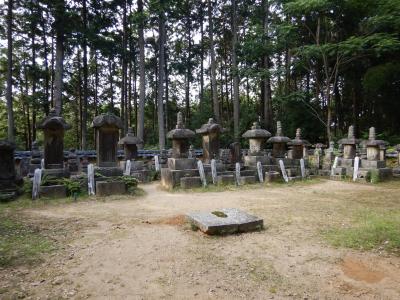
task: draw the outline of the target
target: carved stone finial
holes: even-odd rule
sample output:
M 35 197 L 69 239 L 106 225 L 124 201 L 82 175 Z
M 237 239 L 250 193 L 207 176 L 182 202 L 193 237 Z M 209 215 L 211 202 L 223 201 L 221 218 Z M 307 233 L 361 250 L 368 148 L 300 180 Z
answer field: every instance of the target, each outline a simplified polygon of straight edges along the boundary
M 376 136 L 375 127 L 370 127 L 369 132 L 369 140 L 375 140 L 376 138 Z
M 301 129 L 299 128 L 297 128 L 296 133 L 296 139 L 301 139 Z
M 130 127 L 128 129 L 128 134 L 133 134 L 133 129 L 134 128 Z
M 253 122 L 253 127 L 252 125 L 251 129 L 260 129 L 261 128 L 259 124 L 259 122 L 255 121 L 257 122 Z
M 281 121 L 277 121 L 277 131 L 276 136 L 282 136 L 282 130 Z
M 177 117 L 177 121 L 176 128 L 178 128 L 176 129 L 183 128 L 183 116 L 181 112 L 178 112 Z
M 209 118 L 208 123 L 209 124 L 214 124 L 215 122 L 213 118 Z
M 348 132 L 348 139 L 354 139 L 354 127 L 352 124 L 350 127 L 349 125 Z

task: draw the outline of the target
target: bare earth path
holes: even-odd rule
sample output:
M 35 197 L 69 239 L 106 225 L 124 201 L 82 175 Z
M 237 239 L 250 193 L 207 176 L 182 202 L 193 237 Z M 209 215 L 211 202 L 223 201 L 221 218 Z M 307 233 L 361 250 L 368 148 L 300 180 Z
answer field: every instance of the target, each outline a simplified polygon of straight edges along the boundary
M 341 224 L 346 225 L 354 211 L 364 207 L 387 207 L 400 208 L 400 188 L 354 184 L 329 181 L 322 181 L 314 184 L 296 184 L 292 186 L 255 187 L 242 190 L 206 193 L 169 193 L 159 189 L 157 184 L 144 185 L 145 196 L 136 198 L 125 196 L 108 197 L 102 201 L 87 201 L 73 204 L 54 206 L 26 211 L 27 215 L 38 220 L 82 222 L 86 227 L 75 232 L 70 244 L 47 259 L 42 265 L 26 270 L 17 270 L 13 277 L 0 273 L 0 278 L 7 279 L 22 295 L 36 299 L 74 298 L 80 299 L 233 299 L 400 299 L 400 258 L 377 252 L 366 252 L 332 248 L 321 236 L 320 231 L 333 225 Z M 260 232 L 222 237 L 209 237 L 193 231 L 186 225 L 182 216 L 191 211 L 216 209 L 224 207 L 239 208 L 264 218 L 266 229 Z

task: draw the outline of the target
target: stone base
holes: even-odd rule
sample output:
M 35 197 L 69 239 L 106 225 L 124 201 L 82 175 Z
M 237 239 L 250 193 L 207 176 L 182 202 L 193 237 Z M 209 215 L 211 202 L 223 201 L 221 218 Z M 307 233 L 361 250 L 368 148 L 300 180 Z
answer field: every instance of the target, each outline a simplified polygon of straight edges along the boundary
M 217 176 L 217 184 L 222 186 L 225 185 L 234 185 L 235 183 L 235 176 L 233 175 L 219 175 L 221 176 Z
M 172 170 L 178 170 L 195 169 L 197 168 L 196 161 L 196 159 L 192 158 L 191 159 L 187 158 L 168 158 L 168 168 Z
M 116 177 L 121 176 L 123 175 L 123 171 L 121 168 L 117 167 L 95 167 L 94 170 L 95 174 L 98 173 L 103 176 L 108 177 Z
M 176 187 L 180 185 L 180 179 L 183 177 L 195 177 L 199 175 L 199 171 L 197 169 L 183 170 L 172 170 L 168 168 L 162 168 L 161 171 L 161 185 L 166 188 L 171 189 Z
M 140 182 L 143 183 L 151 181 L 150 177 L 150 172 L 147 170 L 142 170 L 138 171 L 131 171 L 131 176 L 135 178 Z
M 180 185 L 182 189 L 190 189 L 195 188 L 202 187 L 202 182 L 200 177 L 184 177 L 180 179 Z
M 241 176 L 239 180 L 240 184 L 244 185 L 247 184 L 255 184 L 256 182 L 256 176 Z
M 393 170 L 390 168 L 371 169 L 367 169 L 361 168 L 358 172 L 357 180 L 361 182 L 371 182 L 371 172 L 376 172 L 377 179 L 378 181 L 382 181 L 390 179 L 393 177 Z
M 353 167 L 354 165 L 354 159 L 350 159 L 340 158 L 339 159 L 338 165 L 342 167 Z
M 199 228 L 203 232 L 210 235 L 220 235 L 246 232 L 260 230 L 263 228 L 263 220 L 255 216 L 246 213 L 237 209 L 230 208 L 228 209 L 221 209 L 217 211 L 213 212 L 200 212 L 188 214 L 187 217 L 189 221 L 195 228 Z
M 257 164 L 257 162 L 261 162 L 261 164 L 266 165 L 268 165 L 272 163 L 272 159 L 270 157 L 266 156 L 250 155 L 248 155 L 244 157 L 244 165 L 247 166 L 256 166 Z
M 0 190 L 0 202 L 5 202 L 13 200 L 17 198 L 19 194 L 20 193 L 16 190 L 14 190 L 8 189 L 10 190 Z
M 42 176 L 47 176 L 57 178 L 69 178 L 70 176 L 70 172 L 66 169 L 43 169 L 42 172 Z
M 280 172 L 274 171 L 268 171 L 270 172 L 265 172 L 265 176 L 264 181 L 268 183 L 273 182 L 277 182 L 282 180 L 282 176 L 281 176 Z
M 345 179 L 345 175 L 331 175 L 330 178 L 331 180 L 340 181 L 344 179 Z
M 53 185 L 51 186 L 41 186 L 40 189 L 40 197 L 47 198 L 65 198 L 67 195 L 66 187 L 63 185 Z
M 360 168 L 373 169 L 378 169 L 385 168 L 386 166 L 386 162 L 384 161 L 376 161 L 364 160 L 362 159 L 361 161 Z
M 120 181 L 106 182 L 108 181 L 97 181 L 96 184 L 96 195 L 99 196 L 107 196 L 119 194 L 125 194 L 126 192 L 126 187 L 124 182 Z
M 331 170 L 327 169 L 323 169 L 321 170 L 322 169 L 318 170 L 318 174 L 319 176 L 328 177 L 331 175 Z

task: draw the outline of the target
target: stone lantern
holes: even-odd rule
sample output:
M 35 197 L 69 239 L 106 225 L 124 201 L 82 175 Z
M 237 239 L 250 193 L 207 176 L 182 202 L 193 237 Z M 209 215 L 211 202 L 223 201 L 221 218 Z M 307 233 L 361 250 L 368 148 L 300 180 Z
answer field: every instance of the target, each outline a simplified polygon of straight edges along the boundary
M 97 165 L 96 171 L 105 176 L 121 176 L 123 172 L 118 166 L 117 151 L 117 146 L 119 138 L 119 130 L 123 128 L 123 124 L 120 118 L 115 115 L 111 113 L 106 113 L 98 116 L 93 119 L 92 126 L 95 130 L 96 137 L 96 141 Z
M 343 139 L 339 140 L 339 144 L 343 146 L 343 158 L 346 159 L 354 159 L 356 155 L 356 145 L 358 142 L 354 135 L 354 128 L 351 124 L 348 129 L 348 137 Z
M 374 126 L 369 129 L 369 138 L 366 144 L 367 150 L 367 160 L 372 161 L 385 160 L 380 158 L 382 158 L 380 154 L 381 150 L 381 147 L 384 146 L 385 148 L 385 142 L 381 140 L 376 140 L 376 135 Z
M 296 132 L 296 136 L 295 139 L 291 140 L 289 144 L 291 148 L 291 157 L 288 158 L 296 159 L 300 159 L 304 157 L 305 157 L 305 152 L 307 151 L 307 147 L 311 144 L 306 140 L 301 139 L 301 129 L 297 128 Z
M 266 130 L 261 128 L 258 122 L 254 122 L 253 125 L 250 130 L 246 131 L 241 137 L 249 139 L 249 155 L 253 155 L 258 156 L 263 155 L 263 142 L 272 135 L 271 134 L 271 133 Z
M 280 121 L 277 121 L 277 131 L 275 136 L 268 139 L 266 143 L 271 143 L 273 144 L 272 155 L 274 158 L 282 158 L 285 156 L 286 150 L 286 145 L 289 141 L 290 143 L 290 138 L 283 136 L 282 130 L 281 123 Z
M 119 140 L 118 144 L 123 146 L 125 158 L 125 160 L 133 160 L 137 158 L 138 154 L 138 149 L 137 145 L 139 144 L 143 144 L 143 141 L 139 138 L 134 135 L 133 130 L 134 129 L 130 128 L 129 127 L 127 135 L 120 140 Z
M 189 139 L 193 138 L 196 135 L 193 131 L 184 127 L 182 113 L 178 111 L 177 117 L 177 121 L 176 128 L 172 130 L 167 133 L 167 138 L 172 140 L 172 158 L 188 158 L 189 143 Z
M 72 127 L 66 123 L 64 119 L 56 114 L 55 110 L 52 110 L 48 116 L 42 121 L 38 127 L 39 129 L 43 130 L 44 134 L 44 174 L 46 174 L 57 177 L 69 177 L 69 172 L 64 167 L 64 132 Z
M 0 201 L 5 201 L 14 199 L 19 193 L 19 188 L 23 182 L 21 178 L 17 178 L 14 162 L 14 156 L 15 144 L 9 141 L 5 140 L 1 140 L 0 143 Z
M 207 123 L 203 124 L 199 130 L 198 128 L 195 132 L 202 135 L 203 159 L 205 163 L 210 163 L 211 159 L 218 159 L 219 157 L 220 142 L 219 139 L 220 135 L 224 130 L 219 124 L 215 123 L 214 119 L 210 118 Z

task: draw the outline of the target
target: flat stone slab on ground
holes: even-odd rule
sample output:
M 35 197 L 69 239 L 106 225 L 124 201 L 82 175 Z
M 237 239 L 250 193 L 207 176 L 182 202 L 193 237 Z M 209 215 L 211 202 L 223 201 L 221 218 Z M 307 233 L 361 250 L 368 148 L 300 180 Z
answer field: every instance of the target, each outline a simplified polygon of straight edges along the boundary
M 126 192 L 126 187 L 124 182 L 120 181 L 114 181 L 110 182 L 102 181 L 97 181 L 96 184 L 96 195 L 99 196 L 108 196 L 112 195 L 125 194 Z
M 249 214 L 243 211 L 233 208 L 226 208 L 210 212 L 196 212 L 188 214 L 187 218 L 192 224 L 203 232 L 210 235 L 218 235 L 238 233 L 260 230 L 263 228 L 263 219 Z

